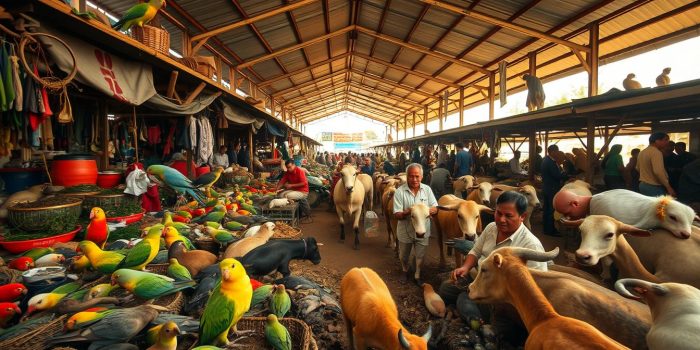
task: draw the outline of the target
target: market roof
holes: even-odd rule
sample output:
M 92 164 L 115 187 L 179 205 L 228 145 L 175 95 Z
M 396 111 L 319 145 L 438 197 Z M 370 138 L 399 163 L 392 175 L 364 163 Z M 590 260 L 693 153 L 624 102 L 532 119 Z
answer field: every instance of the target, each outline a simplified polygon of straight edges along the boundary
M 393 125 L 410 114 L 417 112 L 416 124 L 423 121 L 424 106 L 428 104 L 428 120 L 437 117 L 437 97 L 448 91 L 453 94 L 465 86 L 464 106 L 480 103 L 486 99 L 490 75 L 496 75 L 498 62 L 507 61 L 507 91 L 523 90 L 522 74 L 529 70 L 528 54 L 536 52 L 537 74 L 542 80 L 584 69 L 581 60 L 589 50 L 589 23 L 599 23 L 599 58 L 606 59 L 644 49 L 655 43 L 697 35 L 700 21 L 699 1 L 687 0 L 650 1 L 646 0 L 473 0 L 467 1 L 445 0 L 300 0 L 295 2 L 243 0 L 168 0 L 162 24 L 171 34 L 171 47 L 181 53 L 206 42 L 199 54 L 208 52 L 220 53 L 225 61 L 253 82 L 253 88 L 272 96 L 269 106 L 275 109 L 283 107 L 299 121 L 306 123 L 343 110 L 348 110 Z M 102 7 L 116 14 L 122 14 L 132 3 L 119 0 L 95 0 Z M 451 96 L 449 110 L 454 111 L 458 105 Z M 189 32 L 184 43 L 181 28 Z M 250 94 L 250 85 L 239 88 Z M 494 79 L 495 93 L 500 91 Z

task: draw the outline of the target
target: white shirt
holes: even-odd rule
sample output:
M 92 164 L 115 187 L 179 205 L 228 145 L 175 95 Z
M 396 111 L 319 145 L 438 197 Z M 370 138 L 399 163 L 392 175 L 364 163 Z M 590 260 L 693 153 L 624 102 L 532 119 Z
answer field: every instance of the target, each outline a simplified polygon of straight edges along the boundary
M 217 166 L 221 166 L 225 168 L 229 167 L 228 155 L 226 154 L 217 153 L 213 155 L 212 165 Z
M 520 247 L 527 248 L 538 251 L 544 252 L 544 248 L 538 238 L 528 230 L 524 223 L 509 237 L 498 244 L 496 243 L 498 234 L 496 223 L 492 222 L 485 228 L 480 236 L 476 238 L 474 246 L 469 254 L 477 257 L 479 264 L 491 254 L 495 249 L 503 247 Z M 530 268 L 547 271 L 547 262 L 542 262 L 528 261 L 526 265 Z
M 515 174 L 522 174 L 523 172 L 520 165 L 519 160 L 520 159 L 512 158 L 509 162 L 510 168 L 512 173 Z
M 403 212 L 405 210 L 410 208 L 417 203 L 422 203 L 429 207 L 433 207 L 437 206 L 437 202 L 431 189 L 428 185 L 421 183 L 417 194 L 414 196 L 407 184 L 400 186 L 396 191 L 394 195 L 394 200 L 393 213 Z M 401 241 L 402 236 L 407 238 L 410 237 L 414 239 L 416 238 L 415 231 L 410 219 L 398 220 L 397 231 L 397 237 Z M 424 236 L 421 240 L 427 241 L 430 235 L 430 218 L 426 218 L 426 232 Z

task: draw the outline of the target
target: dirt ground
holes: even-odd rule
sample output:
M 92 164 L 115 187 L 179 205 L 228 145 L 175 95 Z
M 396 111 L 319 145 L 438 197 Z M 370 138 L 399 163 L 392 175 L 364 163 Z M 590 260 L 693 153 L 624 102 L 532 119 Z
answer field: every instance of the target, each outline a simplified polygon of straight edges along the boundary
M 433 324 L 434 335 L 439 334 L 443 324 L 448 326 L 447 332 L 442 332 L 443 343 L 437 348 L 446 349 L 470 349 L 474 347 L 451 344 L 448 348 L 443 345 L 451 335 L 455 337 L 468 333 L 468 329 L 455 313 L 449 316 L 450 321 L 438 320 L 430 315 L 424 305 L 422 290 L 416 283 L 407 282 L 397 257 L 390 248 L 385 247 L 387 238 L 383 217 L 379 216 L 381 232 L 377 237 L 368 238 L 361 231 L 359 251 L 351 249 L 354 236 L 350 227 L 346 227 L 346 239 L 344 243 L 339 243 L 339 224 L 335 212 L 328 211 L 326 205 L 322 205 L 313 211 L 312 222 L 300 224 L 304 237 L 315 237 L 319 243 L 324 244 L 319 248 L 323 260 L 318 266 L 307 262 L 292 263 L 293 273 L 304 276 L 338 293 L 341 278 L 352 267 L 369 267 L 376 271 L 384 280 L 391 292 L 397 304 L 401 321 L 413 334 L 423 334 L 428 327 L 429 322 Z M 437 238 L 433 235 L 422 271 L 424 281 L 433 285 L 436 290 L 440 283 L 454 267 L 454 257 L 446 257 L 447 267 L 439 269 L 439 253 Z M 555 246 L 565 247 L 564 239 L 541 235 L 541 214 L 536 212 L 533 218 L 534 231 L 548 251 Z M 344 326 L 341 319 L 338 325 L 334 324 L 327 327 L 332 331 L 337 332 L 338 339 L 331 343 L 321 340 L 319 344 L 319 349 L 338 349 L 347 348 Z M 566 263 L 566 259 L 562 253 L 557 263 Z M 434 224 L 431 233 L 435 233 Z M 569 247 L 576 243 L 568 243 Z

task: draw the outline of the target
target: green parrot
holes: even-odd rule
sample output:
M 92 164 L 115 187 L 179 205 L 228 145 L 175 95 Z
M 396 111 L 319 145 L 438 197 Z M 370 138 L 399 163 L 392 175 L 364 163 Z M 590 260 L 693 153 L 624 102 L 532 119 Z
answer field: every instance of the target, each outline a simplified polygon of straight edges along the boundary
M 89 291 L 85 296 L 85 301 L 100 297 L 104 297 L 108 296 L 111 292 L 120 287 L 117 285 L 112 285 L 108 283 L 104 283 L 91 287 Z
M 164 211 L 163 225 L 166 227 L 174 227 L 179 231 L 189 231 L 189 228 L 190 229 L 188 225 L 182 222 L 176 222 L 172 220 L 172 213 L 168 211 Z
M 286 328 L 279 322 L 277 316 L 270 314 L 267 318 L 267 323 L 265 327 L 265 335 L 266 339 L 271 346 L 276 350 L 292 350 L 292 342 L 290 334 Z
M 172 294 L 176 292 L 196 285 L 195 281 L 176 281 L 172 278 L 152 273 L 128 269 L 119 269 L 112 274 L 111 281 L 113 285 L 117 284 L 129 291 L 137 297 L 145 300 L 153 299 Z
M 274 291 L 270 300 L 269 308 L 271 312 L 280 318 L 284 317 L 287 314 L 291 307 L 291 299 L 287 293 L 284 285 L 281 284 L 274 287 Z
M 113 29 L 124 31 L 128 30 L 134 25 L 141 27 L 149 22 L 154 18 L 161 7 L 165 7 L 165 0 L 150 0 L 149 2 L 138 4 L 130 8 L 122 18 L 112 26 Z
M 136 270 L 143 270 L 147 264 L 151 262 L 156 256 L 160 248 L 160 242 L 162 231 L 151 228 L 143 239 L 127 252 L 126 256 L 117 267 L 117 269 L 128 268 Z
M 272 294 L 274 287 L 273 285 L 262 285 L 253 291 L 253 294 L 251 304 L 251 308 L 256 306 L 261 303 L 267 300 Z
M 212 198 L 211 192 L 211 188 L 216 182 L 224 171 L 223 167 L 219 166 L 214 170 L 208 173 L 201 175 L 192 182 L 192 186 L 199 188 L 205 188 L 205 193 L 208 198 Z M 218 197 L 212 197 L 217 198 Z
M 33 248 L 23 253 L 21 256 L 33 258 L 33 261 L 37 261 L 40 258 L 48 254 L 54 253 L 54 249 L 49 247 L 46 247 L 42 248 Z
M 258 214 L 257 211 L 254 206 L 244 203 L 239 203 L 240 207 L 250 212 L 251 214 L 256 215 Z
M 97 246 L 94 242 L 85 240 L 79 243 L 78 247 L 78 251 L 83 252 L 90 262 L 90 265 L 98 271 L 104 274 L 110 274 L 116 270 L 118 265 L 125 259 L 124 255 L 116 252 L 108 251 L 104 251 Z
M 69 318 L 66 322 L 65 327 L 66 330 L 71 330 L 81 329 L 90 325 L 98 321 L 113 312 L 114 310 L 101 307 L 95 307 L 97 308 L 92 308 L 76 313 Z
M 216 222 L 215 222 L 207 221 L 209 222 L 205 222 L 205 225 L 212 228 L 217 229 L 222 229 L 223 227 L 220 223 Z
M 212 211 L 205 215 L 192 220 L 193 223 L 198 223 L 200 224 L 208 221 L 213 222 L 220 223 L 226 215 L 227 212 L 225 206 L 219 204 L 214 207 Z
M 232 327 L 236 332 L 236 324 L 249 309 L 253 292 L 249 277 L 241 263 L 237 259 L 227 258 L 219 263 L 221 271 L 221 279 L 214 288 L 200 319 L 199 340 L 199 345 L 228 345 L 228 330 Z
M 186 237 L 180 234 L 178 230 L 174 227 L 170 226 L 171 227 L 164 227 L 162 232 L 166 245 L 168 248 L 176 241 L 181 241 L 184 243 L 188 250 L 192 250 L 196 249 L 190 240 Z
M 192 276 L 187 268 L 180 264 L 176 258 L 170 258 L 169 261 L 169 265 L 166 272 L 167 276 L 171 277 L 176 281 L 188 281 L 192 280 Z
M 238 239 L 230 232 L 229 231 L 212 228 L 211 226 L 206 226 L 206 230 L 209 235 L 214 239 L 221 244 L 228 244 Z
M 237 231 L 241 230 L 245 228 L 245 225 L 242 224 L 236 221 L 230 221 L 226 223 L 225 222 L 224 227 L 227 229 L 233 231 Z

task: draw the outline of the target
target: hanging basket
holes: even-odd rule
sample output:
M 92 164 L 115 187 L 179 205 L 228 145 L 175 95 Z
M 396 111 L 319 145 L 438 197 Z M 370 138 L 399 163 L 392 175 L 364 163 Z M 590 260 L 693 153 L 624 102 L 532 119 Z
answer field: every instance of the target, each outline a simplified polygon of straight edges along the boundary
M 164 55 L 169 55 L 170 43 L 170 37 L 168 31 L 162 28 L 146 25 L 142 27 L 134 26 L 131 30 L 131 34 L 132 38 Z
M 179 60 L 182 64 L 211 79 L 216 73 L 217 69 L 216 62 L 214 57 L 208 56 L 192 56 L 188 57 L 184 57 Z

